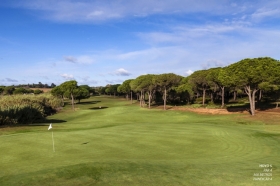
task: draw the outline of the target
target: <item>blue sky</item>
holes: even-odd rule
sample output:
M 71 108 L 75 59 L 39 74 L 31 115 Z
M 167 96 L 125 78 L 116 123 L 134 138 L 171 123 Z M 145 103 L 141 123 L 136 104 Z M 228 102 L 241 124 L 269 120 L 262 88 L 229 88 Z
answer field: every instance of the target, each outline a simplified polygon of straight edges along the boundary
M 49 84 L 54 83 L 58 85 L 65 81 L 75 79 L 80 84 L 87 84 L 91 86 L 102 86 L 120 83 L 127 79 L 133 79 L 143 74 L 175 73 L 183 76 L 187 76 L 194 71 L 219 66 L 226 66 L 242 59 L 268 56 L 280 60 L 280 1 L 270 0 L 165 0 L 61 0 L 1 0 L 0 5 L 0 70 L 0 85 L 12 85 L 43 82 Z

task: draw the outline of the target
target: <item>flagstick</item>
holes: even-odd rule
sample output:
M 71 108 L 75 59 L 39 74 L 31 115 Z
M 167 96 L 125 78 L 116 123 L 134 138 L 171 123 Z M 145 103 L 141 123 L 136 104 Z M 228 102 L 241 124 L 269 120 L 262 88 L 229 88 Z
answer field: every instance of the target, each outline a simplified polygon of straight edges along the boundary
M 53 150 L 55 153 L 54 141 L 53 132 L 52 130 L 52 136 L 53 146 Z

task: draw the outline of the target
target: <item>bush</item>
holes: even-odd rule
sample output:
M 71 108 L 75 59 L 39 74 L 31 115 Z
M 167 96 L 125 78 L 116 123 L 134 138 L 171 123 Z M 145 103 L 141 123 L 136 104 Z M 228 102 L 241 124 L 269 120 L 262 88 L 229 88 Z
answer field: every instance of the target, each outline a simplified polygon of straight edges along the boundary
M 43 94 L 41 95 L 22 95 L 8 96 L 4 96 L 0 97 L 0 125 L 5 125 L 24 124 L 42 121 L 47 116 L 55 112 L 57 108 L 61 107 L 62 103 L 61 99 L 59 99 L 49 94 Z
M 39 94 L 43 93 L 43 91 L 39 89 L 35 89 L 34 92 L 34 94 Z

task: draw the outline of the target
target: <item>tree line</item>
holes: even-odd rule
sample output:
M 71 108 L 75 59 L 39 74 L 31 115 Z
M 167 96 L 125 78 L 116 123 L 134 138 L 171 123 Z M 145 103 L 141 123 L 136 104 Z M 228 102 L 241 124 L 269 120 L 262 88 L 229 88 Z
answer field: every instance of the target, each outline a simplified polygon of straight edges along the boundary
M 280 64 L 278 60 L 268 57 L 261 57 L 259 58 L 248 58 L 224 67 L 211 68 L 203 70 L 199 70 L 186 77 L 181 76 L 173 73 L 157 74 L 150 74 L 142 75 L 134 79 L 128 79 L 121 84 L 109 85 L 102 87 L 91 88 L 86 85 L 78 86 L 76 80 L 68 81 L 52 89 L 52 94 L 58 96 L 71 99 L 74 110 L 74 99 L 79 101 L 89 97 L 92 92 L 111 95 L 125 95 L 128 100 L 137 99 L 141 107 L 147 105 L 150 109 L 152 104 L 162 104 L 166 111 L 166 103 L 181 104 L 192 104 L 199 101 L 203 107 L 207 103 L 220 104 L 221 108 L 224 108 L 226 103 L 231 99 L 236 100 L 238 95 L 247 96 L 250 107 L 250 111 L 251 115 L 255 115 L 256 103 L 267 102 L 275 102 L 278 108 L 278 103 L 280 96 Z
M 52 87 L 51 94 L 43 94 L 40 96 L 22 95 L 31 93 L 31 89 L 21 87 L 7 86 L 0 86 L 0 94 L 10 96 L 0 96 L 0 125 L 10 124 L 29 123 L 42 120 L 47 116 L 55 112 L 59 107 L 63 106 L 64 100 L 66 98 L 71 100 L 73 111 L 74 109 L 74 100 L 78 100 L 78 104 L 81 99 L 85 99 L 95 94 L 124 95 L 129 100 L 138 99 L 140 107 L 146 106 L 150 109 L 152 104 L 162 104 L 165 110 L 167 103 L 176 104 L 187 104 L 200 103 L 203 107 L 207 104 L 212 103 L 224 108 L 228 102 L 237 100 L 237 96 L 246 96 L 248 100 L 251 114 L 255 116 L 256 104 L 275 103 L 277 108 L 280 96 L 280 65 L 279 61 L 269 57 L 264 57 L 260 58 L 248 58 L 224 67 L 211 68 L 203 70 L 199 70 L 186 77 L 181 76 L 173 73 L 155 74 L 149 74 L 138 76 L 137 78 L 125 80 L 122 84 L 108 85 L 104 87 L 90 87 L 87 85 L 78 85 L 76 80 L 67 81 L 58 86 Z M 37 90 L 32 90 L 35 95 Z
M 65 97 L 71 100 L 72 108 L 74 110 L 75 110 L 74 105 L 74 100 L 78 100 L 78 103 L 80 103 L 80 100 L 83 99 L 89 98 L 91 95 L 95 94 L 95 90 L 87 85 L 80 85 L 79 87 L 76 80 L 72 80 L 64 82 L 60 85 L 55 87 L 51 90 L 51 94 L 55 96 L 60 97 L 63 101 Z
M 35 83 L 29 84 L 23 84 L 7 86 L 0 86 L 0 95 L 5 95 L 22 94 L 40 94 L 44 92 L 39 88 L 53 88 L 57 86 L 53 83 L 51 83 L 51 85 L 40 83 L 42 82 L 38 82 L 38 84 L 33 84 Z M 38 89 L 35 89 L 36 88 Z
M 43 91 L 39 89 L 35 89 L 35 90 L 28 88 L 19 87 L 11 86 L 0 86 L 0 96 L 1 94 L 4 95 L 10 95 L 27 94 L 39 94 L 43 93 Z
M 197 100 L 201 100 L 203 107 L 206 103 L 206 98 L 210 98 L 209 102 L 220 104 L 223 109 L 225 106 L 225 102 L 231 98 L 235 101 L 238 94 L 247 95 L 250 107 L 250 111 L 251 115 L 255 115 L 256 106 L 256 102 L 266 101 L 278 103 L 280 96 L 280 65 L 279 61 L 269 57 L 263 57 L 259 58 L 248 58 L 232 64 L 228 66 L 195 71 L 194 73 L 187 77 L 183 77 L 174 73 L 158 74 L 159 75 L 152 74 L 142 75 L 134 79 L 125 80 L 121 85 L 112 85 L 103 88 L 103 92 L 112 94 L 123 93 L 131 97 L 136 94 L 138 100 L 141 107 L 145 105 L 145 96 L 147 97 L 148 103 L 147 102 L 149 109 L 152 102 L 163 102 L 164 108 L 165 110 L 167 101 L 180 104 L 181 103 L 193 103 Z

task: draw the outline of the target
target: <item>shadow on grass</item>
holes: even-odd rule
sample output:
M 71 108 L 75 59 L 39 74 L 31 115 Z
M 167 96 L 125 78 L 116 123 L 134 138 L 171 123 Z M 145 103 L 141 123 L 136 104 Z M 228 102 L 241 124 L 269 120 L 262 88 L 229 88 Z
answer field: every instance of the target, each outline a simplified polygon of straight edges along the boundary
M 81 102 L 76 104 L 82 105 L 91 104 L 95 104 L 100 102 L 102 101 L 84 101 L 86 102 Z
M 250 112 L 250 105 L 251 104 L 247 103 L 243 105 L 233 105 L 226 108 L 228 112 L 242 112 L 246 111 Z M 271 110 L 269 109 L 273 109 L 277 106 L 276 105 L 275 103 L 265 103 L 259 102 L 261 103 L 256 102 L 255 105 L 256 103 L 256 110 L 262 111 Z
M 249 111 L 250 109 L 249 110 L 250 106 L 249 105 L 247 106 L 231 106 L 226 108 L 227 111 L 230 112 L 240 112 Z
M 274 103 L 259 103 L 261 104 L 256 104 L 256 109 L 261 110 L 259 111 L 263 111 L 276 108 L 276 105 L 278 104 Z
M 105 107 L 99 106 L 100 107 L 96 107 L 88 108 L 92 110 L 106 109 L 109 107 Z
M 46 123 L 61 123 L 68 122 L 64 120 L 52 119 L 47 119 L 43 122 Z
M 27 125 L 30 126 L 45 126 L 50 124 L 51 123 L 63 123 L 68 122 L 64 120 L 52 119 L 47 119 L 46 120 L 36 123 Z

